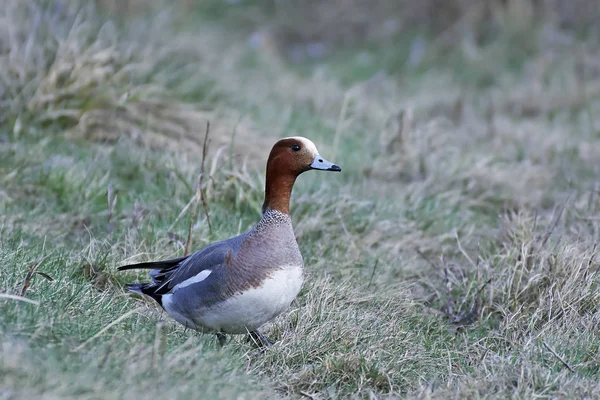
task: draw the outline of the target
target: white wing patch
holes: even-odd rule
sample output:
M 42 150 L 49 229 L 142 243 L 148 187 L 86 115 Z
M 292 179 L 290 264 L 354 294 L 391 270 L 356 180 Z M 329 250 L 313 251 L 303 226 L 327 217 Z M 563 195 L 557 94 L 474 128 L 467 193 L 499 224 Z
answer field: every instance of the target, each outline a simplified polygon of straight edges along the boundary
M 310 151 L 311 151 L 313 155 L 318 155 L 319 153 L 314 143 L 310 140 L 304 137 L 297 136 L 295 137 L 289 137 L 284 139 L 294 139 L 303 143 L 306 148 Z
M 197 309 L 186 310 L 182 309 L 176 303 L 178 294 L 171 292 L 161 297 L 162 305 L 166 312 L 177 321 L 187 327 L 203 332 L 222 331 L 226 333 L 241 334 L 254 330 L 271 320 L 287 309 L 300 290 L 303 282 L 303 268 L 301 263 L 297 265 L 285 265 L 279 270 L 273 273 L 271 277 L 265 280 L 260 287 L 244 291 L 216 304 L 206 307 L 199 303 Z M 206 270 L 178 285 L 193 281 L 201 282 L 200 275 L 207 276 L 211 273 Z
M 170 292 L 172 293 L 179 289 L 186 287 L 195 283 L 196 283 L 200 282 L 204 280 L 211 274 L 212 270 L 206 269 L 207 270 L 203 270 L 197 274 L 186 280 L 181 282 L 174 286 L 172 290 Z

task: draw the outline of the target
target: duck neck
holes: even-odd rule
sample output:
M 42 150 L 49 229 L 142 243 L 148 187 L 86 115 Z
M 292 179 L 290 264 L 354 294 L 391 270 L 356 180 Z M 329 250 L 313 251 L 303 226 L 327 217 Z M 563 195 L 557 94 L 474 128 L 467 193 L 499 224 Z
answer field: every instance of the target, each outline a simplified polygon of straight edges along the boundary
M 289 207 L 292 190 L 296 179 L 296 175 L 290 174 L 273 173 L 268 167 L 267 172 L 265 190 L 265 199 L 262 208 L 263 214 L 270 210 L 276 210 L 289 216 Z

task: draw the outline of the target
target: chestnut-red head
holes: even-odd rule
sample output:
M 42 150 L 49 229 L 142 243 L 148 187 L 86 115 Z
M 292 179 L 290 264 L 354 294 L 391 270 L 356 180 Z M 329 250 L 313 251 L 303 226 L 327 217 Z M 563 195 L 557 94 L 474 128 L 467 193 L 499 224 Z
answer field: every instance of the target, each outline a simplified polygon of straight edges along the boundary
M 302 137 L 287 137 L 276 142 L 271 151 L 267 163 L 266 181 L 265 192 L 265 200 L 263 206 L 263 213 L 269 209 L 278 211 L 289 214 L 289 203 L 294 182 L 298 175 L 311 169 L 337 172 L 342 171 L 340 167 L 326 160 L 320 156 L 316 147 L 313 142 L 306 138 Z

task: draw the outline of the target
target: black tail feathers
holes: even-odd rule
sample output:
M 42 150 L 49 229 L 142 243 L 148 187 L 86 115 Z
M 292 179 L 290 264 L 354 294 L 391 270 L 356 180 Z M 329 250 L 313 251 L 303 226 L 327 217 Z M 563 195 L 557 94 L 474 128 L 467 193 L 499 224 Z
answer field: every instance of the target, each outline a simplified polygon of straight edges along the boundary
M 150 296 L 162 306 L 161 294 L 156 294 L 154 289 L 158 288 L 154 282 L 150 282 L 148 283 L 143 283 L 127 284 L 127 289 L 133 293 L 144 294 Z
M 127 284 L 127 289 L 132 292 L 140 294 L 145 294 L 143 290 L 144 285 L 147 285 L 143 283 L 137 283 L 135 284 Z

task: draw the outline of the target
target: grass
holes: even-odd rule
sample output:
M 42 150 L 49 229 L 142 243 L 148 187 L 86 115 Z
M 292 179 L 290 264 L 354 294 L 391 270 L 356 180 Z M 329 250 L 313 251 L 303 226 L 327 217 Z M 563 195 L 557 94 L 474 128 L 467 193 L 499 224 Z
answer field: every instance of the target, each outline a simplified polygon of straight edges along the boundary
M 256 48 L 245 35 L 254 28 L 250 17 L 239 31 L 231 28 L 238 20 L 214 5 L 183 17 L 169 10 L 114 20 L 105 9 L 54 1 L 10 1 L 0 12 L 0 211 L 0 398 L 138 398 L 140 392 L 179 398 L 196 398 L 200 392 L 211 398 L 513 398 L 597 397 L 599 368 L 600 279 L 598 275 L 600 140 L 598 42 L 566 32 L 549 22 L 524 23 L 485 42 L 462 42 L 455 46 L 419 33 L 402 33 L 404 41 L 358 44 L 316 60 L 291 64 L 266 40 Z M 277 137 L 302 134 L 314 140 L 324 156 L 344 167 L 342 174 L 307 173 L 299 178 L 292 200 L 292 219 L 306 266 L 307 282 L 292 308 L 264 330 L 277 344 L 261 353 L 238 337 L 219 349 L 214 337 L 184 330 L 148 300 L 125 292 L 124 283 L 146 278 L 143 273 L 116 273 L 117 265 L 183 254 L 190 215 L 182 212 L 193 197 L 207 119 L 212 124 L 205 191 L 213 230 L 201 211 L 193 223 L 194 249 L 245 231 L 260 217 L 266 155 Z M 407 65 L 413 40 L 424 40 L 426 51 L 418 66 Z M 250 8 L 261 25 L 267 18 L 259 8 Z

